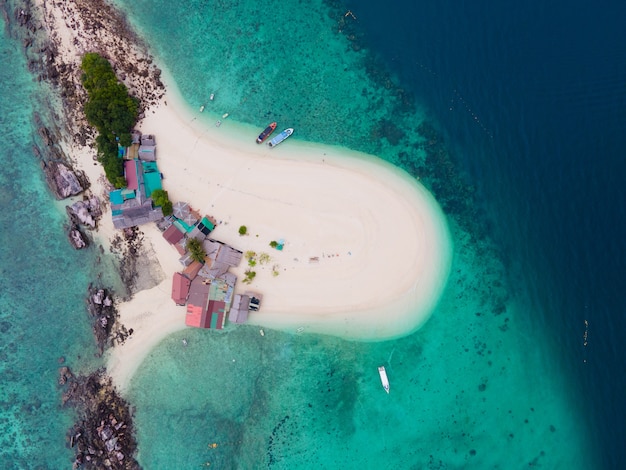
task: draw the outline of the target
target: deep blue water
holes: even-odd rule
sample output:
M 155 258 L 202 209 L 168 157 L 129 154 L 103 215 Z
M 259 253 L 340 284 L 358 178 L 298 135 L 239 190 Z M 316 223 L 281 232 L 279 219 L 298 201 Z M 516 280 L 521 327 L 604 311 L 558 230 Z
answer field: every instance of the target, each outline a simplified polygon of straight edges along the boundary
M 369 0 L 362 2 L 347 2 L 366 34 L 365 41 L 399 77 L 403 86 L 411 91 L 432 110 L 461 168 L 469 173 L 489 220 L 490 234 L 499 246 L 513 284 L 525 289 L 536 308 L 528 313 L 529 326 L 548 328 L 564 370 L 582 390 L 585 400 L 580 405 L 602 447 L 605 468 L 624 468 L 626 432 L 625 376 L 626 312 L 625 282 L 626 198 L 624 187 L 626 171 L 626 2 L 523 2 L 396 1 L 385 5 Z M 589 324 L 587 346 L 582 345 L 586 319 Z

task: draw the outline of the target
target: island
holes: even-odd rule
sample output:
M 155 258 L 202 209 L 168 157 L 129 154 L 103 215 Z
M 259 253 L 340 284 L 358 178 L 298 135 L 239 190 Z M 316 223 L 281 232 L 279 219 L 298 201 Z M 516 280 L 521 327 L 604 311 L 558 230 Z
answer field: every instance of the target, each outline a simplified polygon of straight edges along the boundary
M 135 128 L 139 136 L 152 136 L 145 146 L 158 165 L 159 184 L 173 203 L 185 202 L 202 217 L 209 216 L 216 222 L 210 237 L 245 255 L 240 264 L 229 269 L 238 280 L 233 294 L 262 298 L 262 307 L 248 312 L 246 323 L 301 334 L 312 333 L 333 335 L 350 340 L 377 341 L 399 337 L 415 331 L 426 321 L 437 304 L 448 277 L 451 261 L 452 245 L 445 216 L 428 190 L 405 172 L 376 157 L 347 149 L 300 141 L 294 123 L 279 123 L 280 127 L 295 127 L 295 135 L 274 149 L 255 140 L 268 123 L 239 124 L 236 114 L 193 108 L 186 104 L 163 65 L 144 57 L 140 43 L 124 25 L 105 30 L 74 27 L 71 18 L 79 15 L 103 22 L 109 21 L 103 3 L 96 12 L 90 3 L 69 3 L 50 8 L 43 4 L 45 21 L 54 39 L 56 61 L 72 66 L 63 70 L 78 70 L 85 53 L 105 52 L 121 79 L 141 102 L 140 118 Z M 131 299 L 118 305 L 119 320 L 134 336 L 107 352 L 108 372 L 122 392 L 149 351 L 171 333 L 186 328 L 187 308 L 171 298 L 174 276 L 182 271 L 180 256 L 163 235 L 160 211 L 147 212 L 148 223 L 140 225 L 143 241 L 155 255 L 164 279 L 152 287 L 135 292 Z M 103 166 L 94 165 L 94 148 L 74 140 L 65 146 L 78 168 L 91 180 L 91 191 L 102 199 L 108 199 L 113 189 L 103 175 Z M 127 229 L 126 222 L 105 215 L 99 223 L 97 239 L 108 247 L 120 229 Z M 130 43 L 124 45 L 110 31 L 123 32 Z M 110 200 L 117 217 L 121 198 Z M 141 65 L 146 67 L 145 73 L 130 73 Z M 217 95 L 210 105 L 220 102 Z

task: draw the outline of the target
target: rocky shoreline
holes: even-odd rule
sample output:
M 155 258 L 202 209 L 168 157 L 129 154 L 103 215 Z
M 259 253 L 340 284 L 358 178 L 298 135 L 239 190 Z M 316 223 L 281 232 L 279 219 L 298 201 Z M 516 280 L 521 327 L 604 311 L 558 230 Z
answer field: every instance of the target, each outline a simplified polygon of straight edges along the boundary
M 87 95 L 81 84 L 80 59 L 85 52 L 96 52 L 107 58 L 132 95 L 140 99 L 140 114 L 163 98 L 165 90 L 160 78 L 161 71 L 154 63 L 145 45 L 128 24 L 124 16 L 104 0 L 66 0 L 62 1 L 0 0 L 0 10 L 10 35 L 21 42 L 29 70 L 43 86 L 49 88 L 49 102 L 43 103 L 33 117 L 33 126 L 36 133 L 32 147 L 34 156 L 38 158 L 51 191 L 59 201 L 82 194 L 82 199 L 67 206 L 68 221 L 66 231 L 70 243 L 78 250 L 90 245 L 88 232 L 96 230 L 103 212 L 102 203 L 111 187 L 102 179 L 98 181 L 102 194 L 97 194 L 76 157 L 77 153 L 84 153 L 96 160 L 94 140 L 96 135 L 84 117 L 83 108 Z M 68 443 L 77 455 L 72 468 L 103 469 L 140 469 L 134 458 L 136 443 L 133 433 L 131 410 L 127 402 L 121 398 L 104 369 L 79 377 L 74 376 L 68 367 L 61 367 L 59 378 L 63 404 L 74 407 L 78 419 L 68 434 Z M 124 342 L 133 332 L 118 323 L 112 293 L 105 288 L 89 285 L 86 306 L 93 319 L 93 331 L 99 354 L 103 354 L 108 347 Z M 137 277 L 136 260 L 143 238 L 140 230 L 134 229 L 116 235 L 111 242 L 111 252 L 119 258 L 121 278 L 130 291 Z
M 68 431 L 67 440 L 70 447 L 75 450 L 75 459 L 72 468 L 98 469 L 133 470 L 141 468 L 134 458 L 136 450 L 136 441 L 133 434 L 132 416 L 129 405 L 117 392 L 103 370 L 99 370 L 86 376 L 74 376 L 68 367 L 62 367 L 59 372 L 59 384 L 63 389 L 62 401 L 64 405 L 70 405 L 76 410 L 78 418 L 73 427 Z

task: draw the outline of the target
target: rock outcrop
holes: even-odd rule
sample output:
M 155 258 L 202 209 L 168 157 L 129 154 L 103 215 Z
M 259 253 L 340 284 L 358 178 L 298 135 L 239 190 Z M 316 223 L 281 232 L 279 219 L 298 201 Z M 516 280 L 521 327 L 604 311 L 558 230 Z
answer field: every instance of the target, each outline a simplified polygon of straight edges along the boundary
M 68 238 L 73 247 L 78 250 L 81 249 L 86 248 L 89 244 L 87 237 L 85 236 L 77 225 L 72 225 L 68 232 Z
M 116 320 L 117 313 L 114 307 L 112 299 L 108 292 L 104 289 L 90 286 L 88 292 L 88 296 L 87 301 L 88 305 L 88 309 L 93 319 L 93 331 L 100 354 L 102 354 L 108 343 L 109 337 Z
M 92 196 L 83 200 L 74 202 L 71 206 L 66 206 L 66 210 L 71 221 L 75 224 L 80 224 L 90 229 L 96 229 L 98 219 L 102 216 L 102 212 L 99 200 L 96 196 Z
M 48 161 L 43 166 L 48 184 L 57 199 L 63 199 L 77 195 L 83 192 L 85 188 L 82 185 L 77 174 L 64 163 L 57 161 Z
M 134 457 L 136 450 L 136 443 L 133 433 L 132 417 L 128 403 L 118 393 L 102 369 L 88 375 L 75 377 L 66 366 L 60 372 L 59 384 L 65 389 L 63 396 L 63 404 L 73 406 L 78 416 L 77 422 L 68 432 L 67 440 L 69 445 L 75 452 L 74 469 L 100 470 L 105 468 L 115 470 L 138 470 L 140 467 Z

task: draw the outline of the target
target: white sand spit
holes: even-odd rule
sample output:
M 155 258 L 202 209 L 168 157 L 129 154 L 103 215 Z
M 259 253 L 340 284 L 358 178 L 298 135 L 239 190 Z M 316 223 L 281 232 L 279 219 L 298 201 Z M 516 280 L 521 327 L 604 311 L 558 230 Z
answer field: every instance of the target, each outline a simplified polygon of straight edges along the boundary
M 382 340 L 405 335 L 419 328 L 432 312 L 442 292 L 450 268 L 451 244 L 445 217 L 429 192 L 403 172 L 379 159 L 342 148 L 302 143 L 293 137 L 274 149 L 254 143 L 265 122 L 258 129 L 232 122 L 215 127 L 210 116 L 189 110 L 170 89 L 166 105 L 162 104 L 141 122 L 142 132 L 156 135 L 159 168 L 164 175 L 163 185 L 173 201 L 185 201 L 202 214 L 212 216 L 220 222 L 211 236 L 244 252 L 268 253 L 271 261 L 250 268 L 245 259 L 235 271 L 243 279 L 247 268 L 258 272 L 251 285 L 238 284 L 238 291 L 253 290 L 263 294 L 262 311 L 251 315 L 249 322 L 261 326 L 296 332 L 315 332 L 359 340 Z M 127 344 L 114 349 L 110 357 L 110 371 L 122 386 L 126 384 L 132 372 L 155 344 L 171 332 L 184 327 L 185 307 L 176 307 L 169 297 L 171 284 L 169 280 L 121 305 L 122 323 L 138 332 Z M 164 242 L 158 231 L 151 229 L 147 233 L 169 279 L 175 271 L 181 270 L 175 250 Z M 268 245 L 272 241 L 285 240 L 284 250 L 278 251 Z M 242 237 L 237 231 L 242 224 L 248 228 L 248 234 Z
M 164 71 L 163 80 L 170 89 L 157 107 L 148 110 L 140 130 L 156 136 L 158 165 L 164 176 L 163 184 L 173 201 L 188 201 L 193 208 L 220 221 L 212 236 L 244 252 L 268 253 L 270 261 L 252 268 L 257 274 L 250 287 L 239 281 L 237 291 L 253 290 L 263 294 L 262 310 L 252 315 L 249 323 L 294 332 L 315 332 L 359 340 L 382 340 L 405 335 L 419 328 L 431 314 L 443 290 L 450 267 L 452 248 L 445 217 L 429 192 L 403 172 L 377 158 L 341 148 L 298 142 L 298 133 L 274 149 L 254 143 L 257 135 L 268 123 L 262 121 L 257 128 L 237 123 L 235 113 L 218 128 L 213 124 L 218 117 L 187 108 Z M 170 297 L 172 274 L 181 269 L 176 251 L 168 245 L 154 226 L 144 226 L 145 242 L 152 245 L 167 279 L 156 287 L 137 293 L 131 301 L 119 305 L 120 321 L 135 333 L 124 343 L 108 352 L 108 371 L 122 391 L 128 387 L 131 378 L 151 349 L 171 333 L 184 328 L 185 307 L 176 306 Z M 75 63 L 86 46 L 76 47 L 81 35 L 68 26 L 56 4 L 47 4 L 49 25 L 53 30 L 63 58 Z M 89 176 L 96 194 L 106 192 L 101 169 L 93 162 L 93 152 L 68 144 L 68 151 Z M 101 236 L 114 236 L 111 222 L 101 223 Z M 268 245 L 272 241 L 284 240 L 284 250 L 278 251 Z M 235 271 L 242 280 L 248 264 L 244 261 Z M 248 236 L 238 235 L 240 225 L 248 227 Z M 280 121 L 277 132 L 291 125 Z

